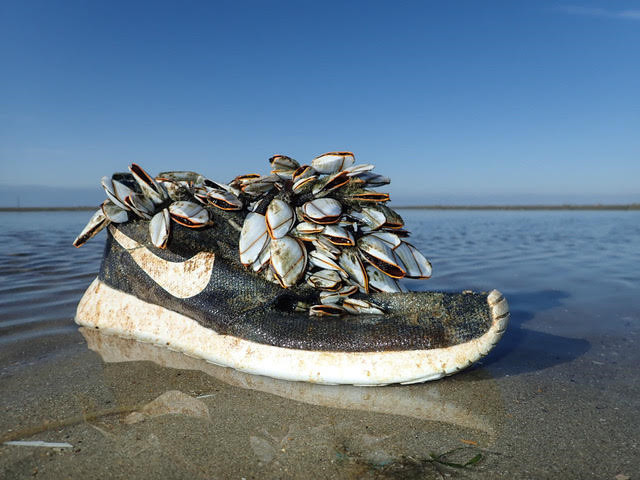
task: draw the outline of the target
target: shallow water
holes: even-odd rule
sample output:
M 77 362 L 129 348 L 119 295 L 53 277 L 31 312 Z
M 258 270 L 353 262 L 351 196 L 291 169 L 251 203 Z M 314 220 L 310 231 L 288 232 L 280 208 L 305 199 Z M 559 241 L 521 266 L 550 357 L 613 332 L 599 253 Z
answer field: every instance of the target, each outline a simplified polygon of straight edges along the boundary
M 99 268 L 104 240 L 103 233 L 78 250 L 70 245 L 91 214 L 87 212 L 0 213 L 0 439 L 67 442 L 73 447 L 60 449 L 0 445 L 0 478 L 98 477 L 233 478 L 308 478 L 311 470 L 315 478 L 439 478 L 440 472 L 461 478 L 608 478 L 639 473 L 638 446 L 640 295 L 640 212 L 402 211 L 414 243 L 432 262 L 435 274 L 431 280 L 406 282 L 411 288 L 421 290 L 501 289 L 511 304 L 511 323 L 501 343 L 480 365 L 452 377 L 421 385 L 377 388 L 329 387 L 279 381 L 239 373 L 162 349 L 93 332 L 79 332 L 73 320 L 76 304 Z M 461 448 L 448 459 L 461 462 L 482 454 L 479 463 L 463 471 L 434 462 L 430 454 Z

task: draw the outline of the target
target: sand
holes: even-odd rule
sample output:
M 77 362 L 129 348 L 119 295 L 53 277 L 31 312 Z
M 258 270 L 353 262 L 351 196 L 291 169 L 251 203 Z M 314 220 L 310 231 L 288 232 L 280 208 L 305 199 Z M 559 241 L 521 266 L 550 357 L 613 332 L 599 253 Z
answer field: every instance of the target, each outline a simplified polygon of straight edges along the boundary
M 623 336 L 596 335 L 588 339 L 575 339 L 519 326 L 517 320 L 500 347 L 481 364 L 456 376 L 421 385 L 368 388 L 312 385 L 252 376 L 203 362 L 172 351 L 91 331 L 73 331 L 35 341 L 15 342 L 1 351 L 1 441 L 21 440 L 70 443 L 70 448 L 0 445 L 0 470 L 2 478 L 373 478 L 552 478 L 633 478 L 640 469 L 638 454 L 638 328 Z M 432 458 L 455 449 L 462 449 L 438 460 L 463 463 L 481 454 L 481 460 L 465 469 L 448 467 Z

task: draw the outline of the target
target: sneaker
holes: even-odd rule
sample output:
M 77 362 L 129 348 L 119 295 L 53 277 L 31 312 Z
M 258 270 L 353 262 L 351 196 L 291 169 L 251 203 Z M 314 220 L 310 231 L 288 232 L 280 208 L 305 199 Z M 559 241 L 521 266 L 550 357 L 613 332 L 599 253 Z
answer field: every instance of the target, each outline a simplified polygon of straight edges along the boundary
M 402 218 L 385 204 L 390 196 L 372 189 L 390 182 L 388 178 L 373 173 L 371 165 L 357 165 L 351 152 L 333 152 L 316 157 L 308 166 L 280 154 L 271 158 L 271 175 L 244 174 L 227 183 L 216 182 L 194 172 L 164 172 L 154 178 L 134 163 L 128 172 L 101 179 L 108 197 L 73 244 L 79 246 L 106 227 L 107 241 L 100 272 L 79 303 L 75 320 L 78 324 L 165 347 L 224 366 L 280 379 L 329 384 L 378 385 L 425 382 L 458 372 L 485 356 L 501 338 L 509 319 L 508 304 L 499 292 L 475 293 L 408 292 L 403 279 L 431 277 L 431 263 L 408 241 Z

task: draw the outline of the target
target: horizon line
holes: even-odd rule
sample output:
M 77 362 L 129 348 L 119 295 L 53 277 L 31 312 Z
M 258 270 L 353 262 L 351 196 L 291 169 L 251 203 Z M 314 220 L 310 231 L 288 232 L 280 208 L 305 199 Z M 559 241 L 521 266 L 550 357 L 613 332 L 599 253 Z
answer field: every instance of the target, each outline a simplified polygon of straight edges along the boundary
M 394 209 L 401 210 L 508 210 L 515 211 L 519 210 L 523 211 L 548 210 L 606 210 L 611 211 L 636 210 L 640 210 L 640 203 L 630 203 L 628 204 L 564 204 L 546 205 L 542 204 L 520 205 L 409 205 L 393 206 Z M 91 211 L 96 210 L 100 206 L 75 206 L 69 207 L 59 206 L 57 207 L 0 207 L 0 213 L 5 212 L 36 212 L 59 211 Z

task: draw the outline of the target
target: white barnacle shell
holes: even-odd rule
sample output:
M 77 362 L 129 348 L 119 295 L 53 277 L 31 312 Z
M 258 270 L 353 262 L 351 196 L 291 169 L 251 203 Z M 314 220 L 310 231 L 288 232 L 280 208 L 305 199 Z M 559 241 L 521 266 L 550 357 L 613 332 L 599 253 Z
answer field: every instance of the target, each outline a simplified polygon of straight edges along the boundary
M 342 298 L 339 291 L 332 291 L 324 290 L 319 293 L 319 299 L 322 304 L 337 304 Z
M 395 293 L 401 292 L 402 290 L 397 281 L 379 270 L 370 265 L 369 264 L 366 268 L 369 280 L 369 285 L 372 290 L 380 292 Z
M 335 304 L 331 303 L 324 304 L 314 305 L 309 308 L 309 315 L 314 316 L 339 316 L 344 314 L 345 310 L 341 307 Z
M 194 187 L 192 193 L 195 198 L 201 203 L 205 205 L 209 203 L 207 199 L 207 196 L 210 191 L 214 189 L 205 185 L 201 185 L 201 186 Z
M 135 193 L 125 197 L 124 201 L 127 207 L 132 211 L 139 217 L 147 220 L 151 218 L 155 210 L 156 206 L 151 200 L 144 195 L 139 193 Z
M 355 246 L 355 240 L 352 233 L 347 229 L 337 225 L 332 224 L 330 225 L 326 225 L 322 233 L 322 236 L 327 238 L 332 244 L 340 246 Z
M 385 242 L 374 236 L 370 235 L 362 236 L 358 241 L 358 247 L 364 259 L 376 268 L 388 275 L 394 278 L 401 278 L 405 276 L 406 272 L 401 263 L 396 257 L 393 250 Z
M 162 172 L 155 177 L 156 182 L 164 188 L 169 199 L 176 201 L 182 200 L 185 196 L 194 192 L 194 187 L 198 187 L 203 185 L 196 183 L 201 175 L 190 171 L 171 171 L 169 172 Z
M 265 217 L 266 221 L 267 230 L 271 238 L 282 238 L 289 232 L 294 222 L 294 211 L 286 201 L 279 199 L 273 199 L 267 208 Z
M 364 172 L 360 172 L 355 174 L 354 176 L 367 186 L 370 187 L 377 187 L 386 185 L 390 183 L 390 179 L 388 177 L 374 173 L 370 171 L 366 171 Z
M 337 189 L 344 186 L 349 183 L 351 179 L 346 171 L 341 171 L 333 174 L 328 177 L 322 181 L 318 182 L 313 186 L 312 193 L 315 195 L 321 196 L 325 195 L 329 192 Z
M 359 165 L 354 165 L 344 170 L 348 173 L 350 177 L 362 174 L 366 172 L 368 172 L 374 169 L 375 168 L 373 164 L 357 164 Z
M 325 226 L 309 222 L 303 222 L 296 224 L 295 230 L 301 234 L 315 234 L 320 233 L 324 230 Z
M 339 258 L 339 264 L 346 273 L 351 281 L 360 286 L 364 291 L 368 293 L 369 289 L 368 277 L 363 263 L 358 254 L 357 249 L 353 248 L 345 248 Z
M 361 212 L 352 211 L 350 214 L 351 217 L 356 219 L 363 224 L 371 228 L 371 230 L 375 230 L 380 228 L 384 225 L 386 221 L 386 217 L 384 213 L 376 208 L 370 207 L 364 207 Z
M 190 171 L 168 171 L 159 173 L 155 180 L 159 182 L 162 181 L 172 181 L 180 184 L 185 187 L 191 187 L 195 185 L 202 185 L 204 181 L 204 177 L 196 172 Z
M 247 175 L 248 178 L 241 183 L 241 190 L 245 193 L 254 196 L 259 196 L 274 189 L 276 184 L 280 179 L 277 175 L 255 177 L 252 175 Z
M 206 199 L 207 203 L 220 209 L 228 211 L 239 210 L 243 208 L 243 202 L 232 193 L 228 191 L 213 188 L 209 188 L 207 192 Z
M 312 245 L 317 248 L 316 249 L 324 252 L 332 258 L 337 259 L 341 252 L 340 248 L 336 246 L 327 239 L 320 236 L 312 241 Z
M 287 288 L 296 284 L 303 276 L 306 268 L 307 260 L 307 253 L 303 244 L 298 240 L 289 236 L 285 236 L 281 238 L 272 239 L 270 245 L 270 261 L 273 272 L 277 280 L 283 288 Z
M 168 209 L 164 208 L 153 216 L 149 224 L 150 237 L 153 244 L 157 247 L 162 249 L 166 248 L 169 239 L 170 231 L 170 214 Z
M 168 194 L 164 187 L 159 183 L 137 164 L 133 163 L 129 166 L 129 169 L 145 196 L 151 200 L 154 204 L 159 205 L 166 201 L 168 198 Z
M 384 231 L 377 231 L 372 233 L 369 235 L 379 239 L 385 243 L 390 247 L 388 248 L 394 249 L 400 245 L 402 241 L 396 234 L 390 232 Z
M 294 173 L 300 166 L 298 162 L 291 158 L 287 156 L 281 155 L 275 155 L 269 159 L 272 169 L 272 173 L 284 179 L 291 179 Z
M 186 187 L 182 183 L 166 178 L 157 177 L 156 180 L 167 193 L 168 198 L 175 201 L 179 200 L 183 191 Z
M 337 290 L 340 288 L 342 280 L 340 276 L 337 271 L 328 269 L 320 270 L 311 274 L 307 280 L 308 283 L 316 288 L 326 290 Z
M 260 174 L 245 174 L 243 175 L 239 175 L 229 182 L 229 186 L 231 190 L 241 191 L 250 183 L 262 177 Z
M 317 234 L 306 233 L 302 233 L 297 230 L 294 227 L 288 234 L 303 241 L 304 242 L 312 242 L 318 238 Z
M 400 215 L 394 210 L 385 205 L 379 204 L 374 208 L 384 214 L 385 218 L 385 222 L 382 227 L 384 228 L 399 229 L 404 226 L 404 221 Z
M 341 296 L 342 297 L 347 297 L 352 295 L 359 291 L 358 287 L 354 285 L 346 285 L 341 288 L 338 292 Z
M 358 286 L 354 285 L 346 285 L 336 291 L 324 290 L 319 293 L 319 297 L 322 304 L 334 304 L 354 294 L 359 290 Z
M 333 256 L 322 250 L 314 250 L 309 253 L 309 260 L 310 264 L 319 268 L 324 269 L 329 269 L 339 271 L 344 271 L 342 267 L 338 263 L 336 258 L 332 258 Z
M 319 234 L 324 228 L 325 226 L 303 221 L 299 223 L 291 230 L 290 234 L 304 241 L 311 242 L 317 239 Z
M 354 153 L 345 151 L 343 152 L 332 152 L 326 153 L 317 157 L 312 161 L 311 165 L 318 173 L 331 174 L 340 171 L 349 167 L 355 163 Z
M 171 218 L 177 223 L 186 227 L 193 228 L 200 228 L 210 224 L 209 212 L 201 206 L 195 203 L 187 201 L 178 201 L 170 204 L 168 208 Z
M 267 268 L 263 270 L 262 270 L 260 274 L 264 279 L 270 282 L 277 284 L 279 284 L 279 282 L 276 278 L 272 268 Z
M 356 232 L 358 231 L 358 222 L 355 220 L 351 218 L 347 218 L 346 214 L 339 222 L 338 225 L 344 228 L 349 228 Z
M 308 165 L 302 165 L 295 170 L 292 175 L 292 180 L 295 182 L 301 179 L 307 178 L 315 175 L 316 171 L 312 167 Z
M 293 192 L 297 194 L 301 194 L 302 193 L 309 188 L 314 184 L 318 177 L 315 174 L 310 176 L 303 177 L 294 181 L 292 188 Z
M 402 265 L 406 271 L 406 277 L 410 278 L 425 279 L 430 278 L 432 274 L 432 267 L 430 263 L 423 254 L 416 249 L 413 245 L 403 241 L 394 251 L 395 255 L 402 263 Z
M 378 306 L 370 302 L 364 300 L 352 298 L 345 298 L 342 304 L 343 308 L 349 313 L 354 314 L 370 314 L 379 315 L 384 314 L 384 311 Z
M 120 223 L 124 223 L 128 221 L 129 217 L 127 210 L 121 208 L 109 200 L 105 200 L 101 206 L 102 211 L 104 215 L 110 222 L 119 224 Z
M 221 190 L 232 194 L 237 197 L 240 193 L 241 190 L 228 184 L 216 181 L 213 181 L 209 179 L 205 179 L 204 184 L 206 186 L 217 190 Z
M 101 181 L 103 187 L 109 199 L 118 206 L 123 209 L 128 210 L 128 208 L 125 203 L 125 198 L 135 192 L 122 183 L 110 177 L 104 176 Z
M 270 260 L 270 247 L 269 249 L 270 242 L 270 238 L 267 237 L 267 242 L 255 261 L 254 261 L 252 265 L 253 272 L 260 272 L 265 269 L 268 264 L 269 266 Z
M 94 213 L 87 224 L 74 241 L 73 244 L 76 247 L 80 247 L 99 232 L 106 226 L 110 223 L 109 219 L 105 216 L 101 208 Z
M 302 210 L 305 220 L 315 223 L 322 224 L 329 224 L 338 222 L 342 213 L 342 206 L 340 202 L 331 198 L 319 198 L 305 203 L 302 207 Z
M 198 180 L 205 178 L 198 173 L 193 171 L 179 170 L 173 170 L 171 171 L 160 172 L 156 178 L 156 180 L 163 179 L 167 179 L 172 180 L 178 182 L 183 182 L 189 185 L 200 184 L 203 182 Z
M 371 190 L 360 190 L 350 194 L 346 197 L 352 201 L 374 203 L 381 203 L 389 201 L 390 197 L 388 193 L 379 192 Z
M 258 258 L 263 249 L 266 245 L 269 238 L 266 227 L 265 216 L 251 211 L 246 217 L 244 221 L 239 240 L 239 250 L 240 260 L 243 265 L 247 266 L 254 263 Z

